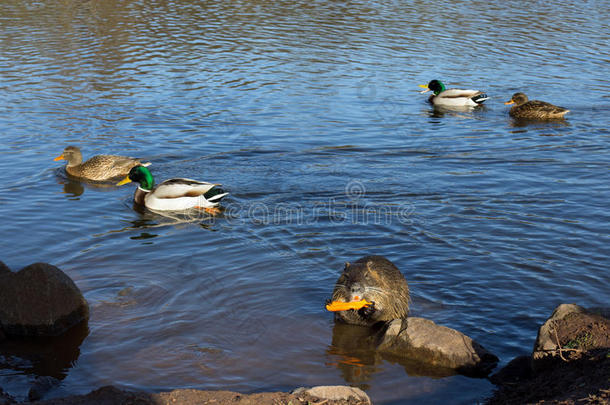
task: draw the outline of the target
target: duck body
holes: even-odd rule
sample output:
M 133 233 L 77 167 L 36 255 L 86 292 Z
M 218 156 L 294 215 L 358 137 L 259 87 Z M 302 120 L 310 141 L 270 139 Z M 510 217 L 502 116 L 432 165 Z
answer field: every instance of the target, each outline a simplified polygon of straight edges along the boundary
M 97 155 L 84 162 L 83 161 L 82 154 L 79 148 L 74 146 L 69 146 L 64 149 L 62 154 L 54 159 L 55 161 L 62 160 L 67 160 L 67 164 L 65 168 L 68 175 L 83 179 L 95 181 L 103 181 L 114 180 L 126 176 L 133 167 L 140 165 L 148 166 L 151 163 L 143 163 L 136 159 L 124 156 L 114 155 Z
M 432 80 L 426 85 L 421 85 L 419 86 L 427 90 L 421 92 L 433 91 L 433 94 L 430 96 L 428 101 L 435 106 L 454 107 L 474 107 L 483 103 L 489 97 L 483 92 L 478 90 L 456 89 L 446 89 L 444 84 L 438 80 Z
M 547 102 L 536 100 L 529 100 L 524 93 L 515 93 L 509 101 L 505 103 L 506 105 L 515 104 L 509 111 L 509 115 L 514 118 L 542 120 L 555 119 L 562 119 L 570 111 L 565 108 L 557 106 Z
M 155 211 L 183 211 L 195 208 L 200 208 L 207 209 L 217 207 L 220 200 L 228 194 L 221 189 L 219 184 L 210 183 L 201 181 L 184 178 L 174 178 L 166 180 L 155 187 L 152 175 L 146 167 L 140 165 L 131 169 L 128 176 L 117 185 L 121 185 L 133 181 L 140 183 L 134 194 L 134 202 Z

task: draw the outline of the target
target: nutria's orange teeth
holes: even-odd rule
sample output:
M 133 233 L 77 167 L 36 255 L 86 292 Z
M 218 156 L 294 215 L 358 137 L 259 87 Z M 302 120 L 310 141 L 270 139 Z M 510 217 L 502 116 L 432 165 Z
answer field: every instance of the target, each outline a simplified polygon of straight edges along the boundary
M 372 304 L 364 299 L 360 301 L 344 302 L 334 301 L 326 305 L 326 310 L 334 312 L 339 311 L 343 311 L 352 309 L 357 310 Z

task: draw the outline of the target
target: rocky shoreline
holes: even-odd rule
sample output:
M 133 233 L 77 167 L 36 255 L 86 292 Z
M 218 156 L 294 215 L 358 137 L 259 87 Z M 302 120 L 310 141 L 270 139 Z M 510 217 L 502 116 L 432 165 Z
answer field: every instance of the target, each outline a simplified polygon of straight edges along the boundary
M 498 388 L 486 404 L 500 405 L 511 404 L 610 404 L 610 318 L 608 309 L 600 308 L 586 309 L 574 304 L 562 304 L 557 307 L 549 318 L 539 329 L 537 338 L 531 354 L 516 357 L 501 370 L 489 378 Z
M 559 305 L 547 321 L 540 327 L 532 353 L 517 357 L 489 378 L 498 387 L 486 404 L 610 404 L 610 309 L 586 309 L 574 304 Z M 0 261 L 0 342 L 7 348 L 9 342 L 44 337 L 47 343 L 63 338 L 63 332 L 86 324 L 89 316 L 88 304 L 73 281 L 58 268 L 44 263 L 34 263 L 17 272 L 12 272 Z M 388 322 L 379 328 L 361 328 L 357 330 L 334 329 L 333 344 L 339 346 L 344 345 L 348 348 L 356 342 L 363 343 L 382 356 L 393 356 L 419 362 L 430 369 L 443 371 L 447 375 L 459 373 L 469 376 L 486 377 L 496 366 L 499 359 L 469 337 L 456 330 L 442 326 L 424 318 L 409 317 Z M 48 400 L 43 400 L 47 392 L 59 384 L 59 380 L 41 375 L 30 389 L 27 403 L 52 405 L 95 404 L 160 404 L 164 403 L 197 404 L 301 404 L 356 405 L 373 403 L 362 390 L 345 386 L 323 386 L 286 392 L 246 394 L 224 391 L 206 391 L 183 389 L 159 393 L 133 392 L 110 386 L 97 389 L 88 394 Z M 0 405 L 10 405 L 18 403 L 0 388 Z M 86 335 L 86 333 L 76 333 L 75 353 Z M 72 361 L 73 354 L 69 353 L 65 356 L 68 363 Z
M 310 388 L 299 388 L 290 393 L 276 392 L 244 394 L 228 391 L 220 391 L 185 389 L 180 389 L 167 392 L 151 393 L 122 390 L 112 386 L 106 386 L 93 391 L 85 395 L 78 395 L 61 398 L 23 403 L 34 405 L 116 405 L 120 404 L 141 405 L 179 404 L 190 405 L 200 404 L 279 405 L 323 405 L 372 405 L 371 399 L 360 389 L 344 386 L 321 386 Z M 0 391 L 0 405 L 16 405 L 14 401 Z

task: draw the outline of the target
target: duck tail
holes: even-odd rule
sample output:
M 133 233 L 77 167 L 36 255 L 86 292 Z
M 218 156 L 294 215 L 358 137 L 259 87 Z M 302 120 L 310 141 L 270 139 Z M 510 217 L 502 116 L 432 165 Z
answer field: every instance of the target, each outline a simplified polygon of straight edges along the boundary
M 223 198 L 229 194 L 230 193 L 226 192 L 225 193 L 214 195 L 216 196 L 211 197 L 208 199 L 207 200 L 211 202 L 217 202 L 221 200 Z
M 146 167 L 150 166 L 153 163 L 149 162 L 141 162 L 140 165 Z
M 480 104 L 487 100 L 489 98 L 486 93 L 481 93 L 471 98 L 474 103 Z
M 224 191 L 222 188 L 218 187 L 214 187 L 208 191 L 204 194 L 204 197 L 207 201 L 212 202 L 217 202 L 219 201 L 227 195 L 230 193 Z

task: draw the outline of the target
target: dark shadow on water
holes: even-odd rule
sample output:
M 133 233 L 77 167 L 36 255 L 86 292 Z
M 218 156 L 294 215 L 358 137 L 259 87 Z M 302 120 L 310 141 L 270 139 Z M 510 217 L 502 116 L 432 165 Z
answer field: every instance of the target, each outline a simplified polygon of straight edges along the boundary
M 367 382 L 371 381 L 374 375 L 383 369 L 382 365 L 383 361 L 402 366 L 408 376 L 424 376 L 434 378 L 441 378 L 459 374 L 455 370 L 439 367 L 404 357 L 381 353 L 375 349 L 385 331 L 385 325 L 370 328 L 336 322 L 333 328 L 332 342 L 325 351 L 330 364 L 338 368 L 343 378 L 348 384 L 357 386 L 362 389 L 369 388 Z
M 375 349 L 378 334 L 379 330 L 356 325 L 352 325 L 336 322 L 333 328 L 333 332 L 332 341 L 326 351 L 330 364 L 338 368 L 344 380 L 350 384 L 355 385 L 364 390 L 370 388 L 366 383 L 371 380 L 374 374 L 381 370 L 382 359 Z
M 511 118 L 510 121 L 510 126 L 514 128 L 534 127 L 543 128 L 556 128 L 569 127 L 570 123 L 564 119 L 534 120 L 536 119 Z
M 146 232 L 143 232 L 139 235 L 130 237 L 130 239 L 135 240 L 142 240 L 151 239 L 159 236 L 158 234 L 154 234 Z
M 37 376 L 49 376 L 60 380 L 64 379 L 77 360 L 80 354 L 80 346 L 89 333 L 88 323 L 84 321 L 59 336 L 40 338 L 23 338 L 19 339 L 13 338 L 0 342 L 0 369 L 14 370 L 25 374 Z

